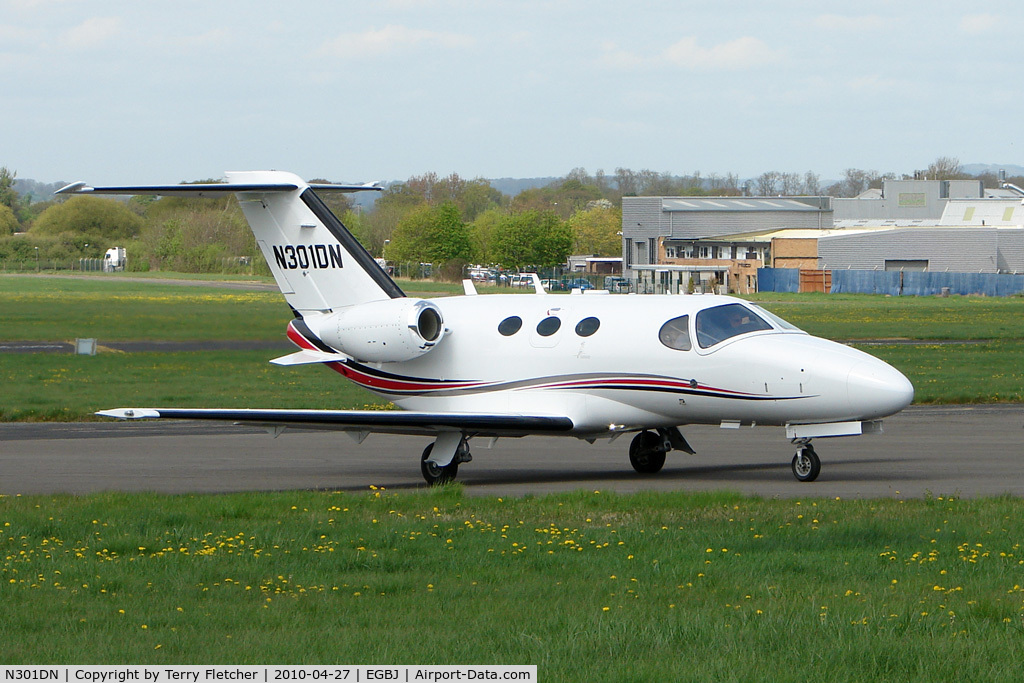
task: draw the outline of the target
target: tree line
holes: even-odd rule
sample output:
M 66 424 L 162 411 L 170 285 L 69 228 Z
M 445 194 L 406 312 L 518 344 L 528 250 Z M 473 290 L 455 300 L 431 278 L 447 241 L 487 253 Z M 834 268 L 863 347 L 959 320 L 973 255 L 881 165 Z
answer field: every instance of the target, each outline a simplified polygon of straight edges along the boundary
M 842 179 L 822 189 L 818 175 L 770 171 L 742 183 L 736 175 L 684 175 L 618 168 L 611 174 L 577 168 L 546 186 L 524 190 L 512 197 L 501 194 L 486 180 L 428 173 L 389 185 L 368 210 L 355 205 L 347 195 L 326 192 L 323 198 L 373 256 L 400 264 L 430 263 L 445 279 L 460 280 L 467 264 L 485 264 L 513 270 L 549 267 L 564 263 L 570 254 L 617 256 L 621 254 L 621 200 L 625 196 L 728 196 L 827 195 L 850 198 L 891 178 L 925 177 L 938 180 L 979 177 L 964 174 L 957 159 L 942 156 L 925 169 L 906 176 L 847 168 Z M 90 196 L 61 197 L 39 202 L 14 190 L 15 172 L 0 166 L 0 260 L 70 261 L 81 258 L 100 258 L 109 246 L 126 246 L 130 269 L 192 272 L 269 271 L 233 195 L 217 199 L 133 197 L 126 201 Z M 994 177 L 980 176 L 990 187 L 999 184 Z M 1024 185 L 1024 179 L 1011 178 L 1011 182 Z

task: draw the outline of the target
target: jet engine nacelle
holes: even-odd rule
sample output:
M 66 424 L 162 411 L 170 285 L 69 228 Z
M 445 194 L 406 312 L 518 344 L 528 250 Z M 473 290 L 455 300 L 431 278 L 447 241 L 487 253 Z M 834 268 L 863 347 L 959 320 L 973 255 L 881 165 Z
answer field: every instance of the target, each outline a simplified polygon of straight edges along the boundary
M 436 305 L 425 300 L 404 298 L 396 298 L 362 304 L 338 310 L 327 317 L 320 326 L 319 336 L 329 346 L 359 361 L 374 362 L 398 362 L 411 360 L 433 348 L 443 338 L 444 328 L 442 316 Z

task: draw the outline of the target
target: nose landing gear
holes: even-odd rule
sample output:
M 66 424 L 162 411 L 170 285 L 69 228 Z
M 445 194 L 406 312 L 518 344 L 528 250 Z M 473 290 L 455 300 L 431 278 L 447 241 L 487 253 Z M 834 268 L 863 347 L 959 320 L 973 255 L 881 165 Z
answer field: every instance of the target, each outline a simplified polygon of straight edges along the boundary
M 793 441 L 797 448 L 796 453 L 792 461 L 792 470 L 795 477 L 798 481 L 805 482 L 812 482 L 817 478 L 820 472 L 821 465 L 820 460 L 810 442 L 810 439 L 798 439 Z

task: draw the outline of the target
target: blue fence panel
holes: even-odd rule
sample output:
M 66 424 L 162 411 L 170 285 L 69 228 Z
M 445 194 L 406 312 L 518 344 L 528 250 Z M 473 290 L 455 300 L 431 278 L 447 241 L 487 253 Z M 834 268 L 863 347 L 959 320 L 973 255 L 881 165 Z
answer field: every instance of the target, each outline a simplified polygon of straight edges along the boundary
M 894 295 L 899 295 L 899 273 L 895 272 L 856 270 L 832 270 L 831 293 L 866 293 Z
M 950 294 L 963 295 L 1008 296 L 1024 292 L 1024 275 L 1009 274 L 953 272 L 880 271 L 850 270 L 832 270 L 832 293 L 866 293 L 915 296 L 929 296 L 942 294 L 943 289 L 948 289 Z
M 759 268 L 757 272 L 758 291 L 765 292 L 782 292 L 795 293 L 799 291 L 799 269 L 777 268 Z

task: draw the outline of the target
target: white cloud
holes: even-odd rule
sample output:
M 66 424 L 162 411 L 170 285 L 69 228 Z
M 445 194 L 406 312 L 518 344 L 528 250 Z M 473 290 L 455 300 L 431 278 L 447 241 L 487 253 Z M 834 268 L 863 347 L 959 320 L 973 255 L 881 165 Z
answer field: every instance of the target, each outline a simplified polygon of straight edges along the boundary
M 781 57 L 781 52 L 773 50 L 765 43 L 757 38 L 746 36 L 707 48 L 701 47 L 693 37 L 687 37 L 666 49 L 663 55 L 666 61 L 681 67 L 704 70 L 733 70 L 777 62 Z
M 63 8 L 58 8 L 59 5 L 64 5 L 80 1 L 78 0 L 8 0 L 8 5 L 12 8 L 19 11 L 29 11 L 48 6 L 51 10 L 56 11 Z
M 817 28 L 825 30 L 856 32 L 875 31 L 887 28 L 890 24 L 886 20 L 876 15 L 851 16 L 834 14 L 826 14 L 815 17 L 813 23 Z
M 61 37 L 61 42 L 68 47 L 75 49 L 80 49 L 96 47 L 105 43 L 120 33 L 122 22 L 120 18 L 114 17 L 97 17 L 89 19 L 65 32 Z
M 40 31 L 28 29 L 20 26 L 6 25 L 0 25 L 0 43 L 9 48 L 13 43 L 32 44 L 39 41 L 41 33 Z
M 389 25 L 382 29 L 357 33 L 343 34 L 332 40 L 323 43 L 317 51 L 317 55 L 344 58 L 375 57 L 419 47 L 436 47 L 448 49 L 460 49 L 472 46 L 476 41 L 469 35 L 445 32 L 438 32 L 393 25 Z
M 865 94 L 880 94 L 901 91 L 905 84 L 900 81 L 894 79 L 881 77 L 875 74 L 855 78 L 851 80 L 847 84 L 850 90 Z
M 222 48 L 230 44 L 232 39 L 231 34 L 226 30 L 222 28 L 215 28 L 203 33 L 185 36 L 176 36 L 172 39 L 165 42 L 182 51 L 188 51 L 203 48 Z
M 646 123 L 634 121 L 619 121 L 598 117 L 591 117 L 581 120 L 581 126 L 584 130 L 602 135 L 621 137 L 627 137 L 646 134 L 650 134 L 652 131 L 651 127 Z
M 669 66 L 698 71 L 744 70 L 782 61 L 784 51 L 773 49 L 763 41 L 757 38 L 746 36 L 707 47 L 699 45 L 696 38 L 690 36 L 680 40 L 653 56 L 646 57 L 620 48 L 614 43 L 606 43 L 602 46 L 604 51 L 600 60 L 604 65 L 624 69 L 647 67 Z
M 622 49 L 618 45 L 613 42 L 607 42 L 602 45 L 603 53 L 599 61 L 604 65 L 615 68 L 627 70 L 643 66 L 648 61 L 640 56 Z
M 961 20 L 959 25 L 961 30 L 973 35 L 978 35 L 990 32 L 999 25 L 999 19 L 995 16 L 991 14 L 965 15 Z

